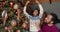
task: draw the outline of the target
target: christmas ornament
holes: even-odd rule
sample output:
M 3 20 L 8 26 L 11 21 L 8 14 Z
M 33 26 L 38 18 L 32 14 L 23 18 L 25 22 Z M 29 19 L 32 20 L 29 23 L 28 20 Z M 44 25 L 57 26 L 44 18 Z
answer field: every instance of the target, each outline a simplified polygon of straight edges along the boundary
M 9 27 L 6 26 L 5 28 L 5 32 L 8 32 L 9 31 Z
M 24 28 L 28 27 L 27 26 L 26 23 L 23 23 L 22 26 Z
M 17 24 L 15 20 L 13 20 L 12 19 L 11 24 L 13 27 L 17 25 L 15 24 Z
M 5 23 L 8 17 L 7 14 L 7 13 L 5 9 L 2 13 L 2 17 L 4 22 L 3 23 L 5 26 Z
M 21 32 L 21 30 L 17 30 L 16 32 Z
M 8 30 L 8 27 L 5 27 L 5 30 Z
M 17 11 L 17 17 L 18 21 L 19 21 L 21 13 L 21 10 L 19 8 Z
M 5 9 L 2 13 L 2 17 L 5 18 L 7 17 L 7 13 Z
M 14 3 L 12 2 L 10 2 L 10 7 L 13 7 Z
M 18 3 L 17 5 L 16 3 L 13 8 L 17 10 L 19 7 Z

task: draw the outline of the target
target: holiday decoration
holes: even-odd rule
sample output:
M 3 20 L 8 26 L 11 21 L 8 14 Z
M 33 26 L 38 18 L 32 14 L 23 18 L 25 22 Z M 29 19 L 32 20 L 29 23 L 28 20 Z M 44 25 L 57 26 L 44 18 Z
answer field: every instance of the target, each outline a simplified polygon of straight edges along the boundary
M 8 30 L 8 27 L 6 25 L 5 30 Z
M 17 25 L 15 24 L 17 24 L 15 20 L 13 20 L 12 19 L 11 24 L 13 27 Z
M 2 13 L 2 17 L 4 22 L 4 26 L 5 25 L 7 18 L 8 18 L 6 10 L 5 9 Z
M 19 5 L 18 4 L 14 4 L 14 7 L 13 8 L 17 10 L 19 7 L 18 8 Z
M 19 30 L 15 31 L 18 32 L 22 32 Z
M 2 13 L 2 17 L 6 18 L 7 17 L 7 13 L 5 9 Z
M 20 10 L 19 8 L 17 11 L 17 18 L 19 22 L 19 20 L 21 11 Z
M 14 3 L 12 2 L 10 2 L 10 7 L 13 7 Z
M 1 6 L 0 11 L 0 22 L 2 21 L 2 23 L 0 23 L 0 27 L 0 32 L 25 32 L 29 30 L 26 30 L 27 24 L 27 22 L 28 22 L 26 17 L 22 11 L 24 5 L 25 1 L 25 0 L 21 3 L 24 3 L 22 4 L 23 6 L 21 8 L 19 5 L 17 1 L 18 0 L 5 0 L 7 1 L 2 1 L 1 0 L 0 5 L 1 3 L 0 8 Z M 19 9 L 22 8 L 21 10 Z M 27 21 L 23 21 L 24 20 L 25 20 Z M 19 3 L 20 3 L 20 2 L 19 1 Z M 22 13 L 21 14 L 21 12 L 22 12 Z M 26 23 L 23 23 L 24 22 Z
M 23 22 L 22 27 L 26 29 L 27 26 L 25 22 L 24 24 Z

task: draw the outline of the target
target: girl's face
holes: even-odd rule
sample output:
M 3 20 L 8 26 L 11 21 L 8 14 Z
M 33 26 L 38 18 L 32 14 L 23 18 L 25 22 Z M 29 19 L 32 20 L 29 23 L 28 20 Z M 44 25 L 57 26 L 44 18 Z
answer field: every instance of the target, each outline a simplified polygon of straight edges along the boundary
M 48 14 L 50 15 L 47 15 L 46 19 L 45 17 L 45 22 L 48 23 L 50 23 L 52 19 L 52 15 Z
M 34 10 L 33 15 L 36 16 L 38 15 L 38 10 Z

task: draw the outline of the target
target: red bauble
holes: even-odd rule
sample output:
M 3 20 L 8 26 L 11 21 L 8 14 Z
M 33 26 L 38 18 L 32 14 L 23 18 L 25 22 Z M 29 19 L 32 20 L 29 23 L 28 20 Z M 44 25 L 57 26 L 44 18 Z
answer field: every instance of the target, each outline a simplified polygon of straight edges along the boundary
M 27 26 L 26 22 L 25 24 L 24 22 L 22 25 L 23 28 L 26 28 Z
M 13 7 L 14 3 L 12 2 L 10 2 L 10 7 Z
M 17 25 L 16 21 L 14 20 L 11 21 L 11 26 L 13 26 L 13 27 Z
M 8 30 L 8 27 L 5 27 L 5 30 Z
M 17 30 L 16 32 L 21 32 L 21 30 Z

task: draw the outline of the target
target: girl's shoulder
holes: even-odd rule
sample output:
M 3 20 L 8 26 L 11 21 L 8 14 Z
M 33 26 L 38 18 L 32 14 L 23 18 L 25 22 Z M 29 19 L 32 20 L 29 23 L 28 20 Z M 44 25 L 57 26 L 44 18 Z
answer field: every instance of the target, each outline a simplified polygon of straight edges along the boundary
M 29 16 L 29 18 L 34 19 L 40 19 L 40 17 L 38 16 Z

